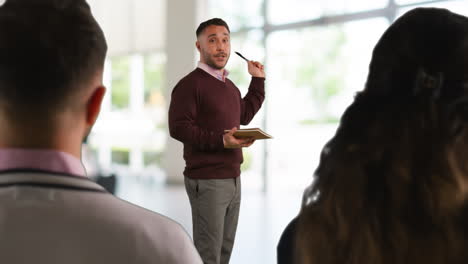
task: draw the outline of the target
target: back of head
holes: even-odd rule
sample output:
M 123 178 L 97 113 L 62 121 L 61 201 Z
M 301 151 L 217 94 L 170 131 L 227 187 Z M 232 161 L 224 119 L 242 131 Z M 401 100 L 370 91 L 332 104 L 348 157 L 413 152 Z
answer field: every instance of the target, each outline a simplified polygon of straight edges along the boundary
M 35 115 L 60 111 L 70 103 L 86 82 L 90 81 L 97 72 L 102 70 L 107 48 L 103 33 L 93 17 L 89 7 L 85 0 L 7 0 L 0 8 L 0 110 L 5 111 L 16 118 L 27 117 L 34 118 Z
M 468 64 L 467 40 L 468 28 L 468 22 L 467 18 L 444 9 L 430 8 L 418 8 L 408 12 L 392 24 L 383 35 L 374 49 L 367 82 L 364 92 L 380 96 L 396 96 L 400 97 L 407 96 L 412 94 L 418 71 L 423 70 L 428 74 L 433 75 L 443 72 L 445 81 L 454 82 L 458 82 L 468 79 L 468 73 L 465 69 Z
M 464 216 L 468 179 L 467 154 L 468 144 L 468 90 L 468 19 L 443 9 L 419 8 L 405 14 L 387 29 L 374 49 L 366 85 L 343 115 L 337 133 L 324 148 L 314 184 L 306 190 L 299 222 L 298 250 L 301 263 L 459 263 L 464 253 L 464 224 L 460 224 Z

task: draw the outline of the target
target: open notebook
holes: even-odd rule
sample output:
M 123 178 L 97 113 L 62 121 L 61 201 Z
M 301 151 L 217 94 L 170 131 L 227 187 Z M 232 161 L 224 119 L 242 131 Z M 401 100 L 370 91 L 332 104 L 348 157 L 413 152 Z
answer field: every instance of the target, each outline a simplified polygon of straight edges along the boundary
M 254 137 L 252 138 L 259 139 L 269 139 L 273 138 L 272 136 L 263 131 L 259 128 L 250 128 L 246 129 L 241 129 L 237 130 L 234 134 L 234 137 L 239 138 Z M 225 132 L 229 132 L 229 130 L 225 130 Z

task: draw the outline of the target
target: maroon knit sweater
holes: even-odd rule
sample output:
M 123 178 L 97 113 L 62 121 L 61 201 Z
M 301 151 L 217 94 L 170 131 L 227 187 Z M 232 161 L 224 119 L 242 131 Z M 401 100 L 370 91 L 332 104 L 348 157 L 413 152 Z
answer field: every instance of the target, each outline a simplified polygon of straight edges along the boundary
M 263 103 L 264 97 L 264 78 L 252 77 L 248 92 L 243 99 L 240 92 L 233 82 L 228 79 L 224 83 L 198 67 L 178 82 L 173 91 L 169 111 L 169 127 L 170 135 L 184 144 L 184 157 L 186 164 L 184 175 L 191 178 L 202 179 L 215 179 L 234 178 L 240 176 L 240 165 L 243 160 L 241 149 L 224 149 L 223 136 L 224 130 L 249 124 Z

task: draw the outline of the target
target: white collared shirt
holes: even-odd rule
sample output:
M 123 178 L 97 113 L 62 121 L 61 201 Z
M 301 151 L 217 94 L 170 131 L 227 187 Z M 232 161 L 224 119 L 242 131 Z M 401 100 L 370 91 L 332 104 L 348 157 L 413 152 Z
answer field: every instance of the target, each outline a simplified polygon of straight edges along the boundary
M 225 82 L 226 79 L 229 74 L 229 71 L 225 69 L 216 69 L 210 66 L 209 65 L 199 61 L 198 64 L 198 68 L 199 68 L 203 70 L 219 80 Z

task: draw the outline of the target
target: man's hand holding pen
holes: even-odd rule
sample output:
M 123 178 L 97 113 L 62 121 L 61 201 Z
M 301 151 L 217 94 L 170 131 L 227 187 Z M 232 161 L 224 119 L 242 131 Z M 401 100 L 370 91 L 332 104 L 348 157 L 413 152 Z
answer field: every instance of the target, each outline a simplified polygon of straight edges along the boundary
M 248 72 L 254 77 L 256 77 L 265 78 L 264 66 L 259 62 L 256 61 L 252 61 L 246 58 L 240 53 L 236 51 L 235 53 L 240 57 L 245 60 L 248 64 Z
M 248 61 L 248 73 L 254 77 L 258 77 L 265 78 L 264 66 L 259 62 L 255 61 Z

